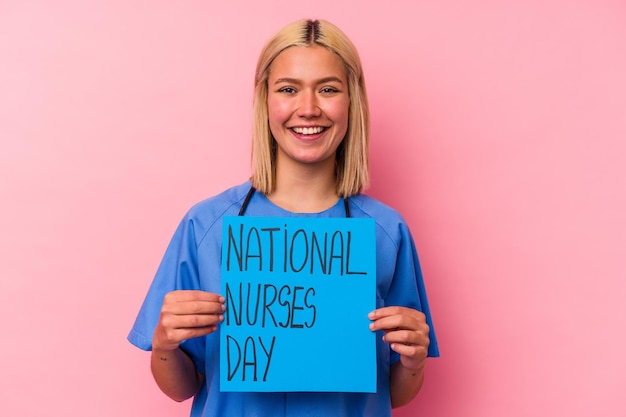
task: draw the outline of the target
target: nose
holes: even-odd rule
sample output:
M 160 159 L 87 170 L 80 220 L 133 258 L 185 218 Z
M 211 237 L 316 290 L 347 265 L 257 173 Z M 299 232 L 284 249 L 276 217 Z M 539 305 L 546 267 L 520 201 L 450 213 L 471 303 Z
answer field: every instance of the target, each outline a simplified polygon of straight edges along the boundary
M 310 90 L 306 90 L 301 92 L 299 99 L 298 106 L 298 116 L 305 118 L 309 118 L 318 117 L 321 115 L 321 107 L 320 109 L 318 98 L 315 92 Z

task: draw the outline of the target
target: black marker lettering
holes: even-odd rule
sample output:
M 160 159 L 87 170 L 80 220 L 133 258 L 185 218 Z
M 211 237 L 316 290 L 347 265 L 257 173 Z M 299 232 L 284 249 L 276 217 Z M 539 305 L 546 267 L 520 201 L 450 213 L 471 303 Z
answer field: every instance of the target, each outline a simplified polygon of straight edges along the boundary
M 237 261 L 239 267 L 239 271 L 243 270 L 242 269 L 242 255 L 241 244 L 243 236 L 243 224 L 241 224 L 239 232 L 239 250 L 237 247 L 237 243 L 233 234 L 232 226 L 230 224 L 228 227 L 228 240 L 227 251 L 226 270 L 230 272 L 231 266 L 231 261 L 230 263 L 231 255 L 231 248 L 234 250 Z
M 246 312 L 247 324 L 251 326 L 255 325 L 257 321 L 258 317 L 258 312 L 260 300 L 261 284 L 257 284 L 256 298 L 256 302 L 254 308 L 254 318 L 252 321 L 250 318 L 250 312 L 251 308 L 250 301 L 252 289 L 250 283 L 247 284 L 248 288 L 247 301 L 246 306 L 247 310 Z
M 225 287 L 226 293 L 226 317 L 226 325 L 230 325 L 230 316 L 232 311 L 236 325 L 240 326 L 242 318 L 241 312 L 242 308 L 242 283 L 239 283 L 239 303 L 237 304 L 234 299 L 229 285 L 227 282 Z M 239 308 L 239 314 L 237 308 L 238 304 Z
M 257 382 L 257 368 L 256 364 L 257 360 L 256 353 L 256 349 L 254 339 L 251 337 L 247 337 L 244 344 L 243 360 L 244 360 L 242 368 L 242 381 L 246 380 L 246 366 L 252 366 L 254 371 L 253 381 Z M 251 343 L 252 349 L 250 354 L 248 353 L 249 345 Z M 250 361 L 249 359 L 250 355 L 252 356 Z
M 308 239 L 306 234 L 304 230 L 300 229 L 293 234 L 291 241 L 291 245 L 289 253 L 291 271 L 296 272 L 300 272 L 305 267 L 308 260 Z M 304 259 L 302 260 L 302 264 L 298 267 L 294 266 L 294 249 L 296 246 L 296 239 L 298 235 L 302 235 L 304 247 L 305 250 L 299 251 L 304 254 Z
M 274 257 L 274 244 L 273 233 L 280 230 L 279 226 L 272 228 L 262 228 L 261 231 L 266 232 L 268 232 L 269 240 L 269 271 L 273 273 Z
M 347 233 L 347 241 L 346 262 L 346 274 L 349 275 L 357 274 L 364 275 L 367 273 L 365 272 L 359 271 L 353 272 L 349 270 L 350 264 L 351 243 L 351 233 L 349 230 Z
M 258 231 L 256 227 L 251 227 L 248 233 L 246 245 L 245 267 L 245 271 L 249 271 L 249 260 L 252 258 L 257 258 L 259 263 L 258 271 L 262 271 L 262 248 L 261 239 Z M 256 252 L 251 253 L 252 251 L 252 244 L 256 244 Z
M 279 322 L 278 325 L 283 328 L 285 328 L 289 327 L 289 323 L 291 318 L 290 305 L 289 301 L 283 301 L 283 291 L 287 289 L 287 295 L 291 295 L 291 291 L 289 286 L 285 285 L 279 290 L 278 301 L 281 306 L 283 306 L 287 307 L 287 317 L 285 321 L 286 322 Z
M 269 352 L 268 351 L 263 343 L 263 342 L 260 336 L 259 338 L 259 342 L 261 346 L 267 357 L 267 361 L 263 377 L 263 382 L 267 381 L 267 376 L 269 369 L 276 337 L 274 336 L 272 339 L 270 347 Z
M 326 274 L 327 255 L 328 239 L 328 234 L 324 232 L 324 239 L 323 250 L 320 248 L 316 232 L 312 232 L 311 241 L 311 257 L 310 274 L 314 274 L 315 254 L 316 251 L 317 255 L 317 259 L 319 262 L 322 274 Z
M 305 288 L 303 287 L 298 286 L 294 287 L 292 304 L 291 309 L 291 328 L 303 328 L 303 324 L 296 324 L 295 321 L 295 315 L 296 310 L 304 310 L 304 308 L 300 306 L 297 306 L 297 295 L 299 290 L 303 290 Z
M 271 284 L 264 284 L 264 296 L 262 320 L 262 327 L 265 327 L 266 319 L 266 312 L 268 312 L 272 319 L 274 325 L 276 328 L 276 320 L 270 308 L 270 307 L 276 300 L 277 296 L 277 292 L 276 287 Z M 268 303 L 268 289 L 272 289 L 273 293 L 271 300 Z
M 343 272 L 344 252 L 344 246 L 343 235 L 339 230 L 333 233 L 331 240 L 330 258 L 330 262 L 328 272 L 330 275 L 332 271 L 333 260 L 339 260 L 340 266 L 340 275 L 343 276 L 344 270 Z M 337 246 L 339 254 L 336 254 L 336 237 L 338 237 L 338 242 Z
M 312 319 L 311 323 L 305 322 L 305 326 L 308 328 L 312 328 L 315 323 L 316 317 L 316 308 L 314 304 L 310 304 L 308 300 L 311 293 L 311 297 L 315 295 L 315 291 L 314 288 L 310 288 L 306 291 L 304 299 L 304 303 L 307 308 L 312 309 Z
M 235 375 L 239 366 L 241 354 L 241 350 L 239 345 L 237 341 L 229 335 L 226 335 L 227 355 L 227 381 L 231 381 Z M 237 350 L 237 359 L 234 368 L 232 366 L 233 362 L 231 359 L 231 340 L 233 343 Z

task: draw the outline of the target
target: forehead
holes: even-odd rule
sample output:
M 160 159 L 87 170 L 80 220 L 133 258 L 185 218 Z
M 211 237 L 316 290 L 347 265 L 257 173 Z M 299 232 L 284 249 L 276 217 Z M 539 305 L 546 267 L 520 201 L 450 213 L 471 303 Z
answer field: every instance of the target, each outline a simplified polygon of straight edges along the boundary
M 346 69 L 344 63 L 338 55 L 319 45 L 312 46 L 292 46 L 282 51 L 274 60 L 270 66 L 269 71 L 269 76 L 270 82 L 277 79 L 288 78 L 309 81 L 331 77 L 339 78 L 342 82 L 346 82 Z

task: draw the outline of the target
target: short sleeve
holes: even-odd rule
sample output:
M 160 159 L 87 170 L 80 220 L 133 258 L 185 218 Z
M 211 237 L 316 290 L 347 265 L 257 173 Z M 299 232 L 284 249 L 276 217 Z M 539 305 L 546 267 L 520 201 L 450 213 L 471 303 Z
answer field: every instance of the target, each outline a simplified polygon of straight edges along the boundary
M 182 290 L 200 289 L 198 268 L 197 249 L 194 222 L 189 217 L 185 217 L 176 230 L 169 244 L 159 267 L 138 314 L 135 322 L 128 336 L 129 342 L 141 349 L 148 351 L 152 349 L 152 337 L 157 324 L 165 295 L 171 291 Z M 181 344 L 181 348 L 191 356 L 198 370 L 204 370 L 204 341 L 202 337 L 185 341 Z
M 392 305 L 403 306 L 417 309 L 425 314 L 427 323 L 430 328 L 429 339 L 430 337 L 430 344 L 428 350 L 428 357 L 439 357 L 439 349 L 427 297 L 425 285 L 414 241 L 406 223 L 400 223 L 399 226 L 400 239 L 398 244 L 395 270 L 393 278 L 385 301 L 385 305 L 392 306 Z M 399 360 L 399 355 L 392 351 L 391 356 L 391 364 Z

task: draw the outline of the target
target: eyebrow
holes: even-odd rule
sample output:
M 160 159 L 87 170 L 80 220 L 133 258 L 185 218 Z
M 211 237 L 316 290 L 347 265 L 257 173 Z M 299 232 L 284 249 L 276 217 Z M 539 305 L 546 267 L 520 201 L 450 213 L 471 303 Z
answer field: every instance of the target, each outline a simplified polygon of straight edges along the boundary
M 315 81 L 317 85 L 318 84 L 322 84 L 330 82 L 337 82 L 343 85 L 343 81 L 339 78 L 335 76 L 330 76 Z M 279 78 L 273 83 L 276 84 L 286 83 L 291 84 L 302 84 L 301 80 L 296 79 L 292 78 Z

